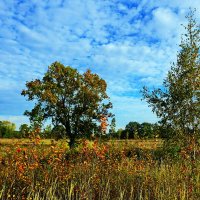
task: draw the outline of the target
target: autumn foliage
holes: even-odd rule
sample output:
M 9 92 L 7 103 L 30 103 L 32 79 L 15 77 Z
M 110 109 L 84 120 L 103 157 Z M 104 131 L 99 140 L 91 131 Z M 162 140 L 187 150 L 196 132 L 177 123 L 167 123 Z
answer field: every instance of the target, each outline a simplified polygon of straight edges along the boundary
M 104 126 L 102 131 L 105 131 L 105 122 L 102 122 L 102 117 L 103 115 L 106 119 L 111 116 L 109 109 L 113 107 L 106 92 L 107 85 L 105 81 L 96 74 L 91 73 L 88 69 L 84 74 L 80 74 L 77 70 L 67 66 L 66 68 L 63 64 L 56 62 L 49 67 L 42 80 L 37 79 L 26 83 L 27 89 L 22 91 L 22 95 L 27 96 L 29 101 L 36 101 L 35 107 L 30 111 L 26 111 L 25 114 L 29 116 L 30 120 L 35 127 L 40 127 L 46 119 L 51 119 L 53 126 L 62 126 L 64 130 L 62 134 L 65 137 L 69 137 L 70 141 L 69 143 L 70 147 L 73 147 L 75 143 L 75 139 L 80 136 L 86 135 L 98 132 L 99 128 L 99 122 Z
M 193 148 L 191 145 L 179 151 L 178 156 L 175 160 L 163 156 L 157 146 L 157 141 L 151 141 L 149 149 L 145 149 L 146 146 L 143 140 L 138 147 L 128 142 L 121 143 L 112 141 L 101 143 L 96 139 L 92 142 L 84 139 L 80 140 L 77 148 L 70 150 L 65 141 L 57 143 L 53 142 L 49 145 L 43 144 L 38 136 L 40 130 L 36 129 L 34 133 L 30 133 L 30 142 L 26 144 L 13 143 L 9 145 L 0 145 L 0 199 L 91 199 L 155 199 L 166 198 L 189 199 L 194 200 L 200 198 L 200 190 L 199 179 L 200 175 L 199 170 L 200 164 L 198 160 L 191 160 L 190 153 Z M 200 156 L 200 150 L 197 148 L 196 155 L 198 159 Z

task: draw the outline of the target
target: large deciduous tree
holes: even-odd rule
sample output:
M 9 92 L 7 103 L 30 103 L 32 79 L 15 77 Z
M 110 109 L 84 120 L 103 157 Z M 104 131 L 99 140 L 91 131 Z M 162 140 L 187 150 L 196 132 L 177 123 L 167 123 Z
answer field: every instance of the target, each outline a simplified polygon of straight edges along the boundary
M 68 136 L 70 140 L 69 144 L 72 148 L 75 144 L 75 140 L 78 136 L 92 133 L 94 130 L 99 128 L 98 124 L 102 116 L 108 117 L 112 115 L 109 111 L 112 105 L 106 92 L 107 85 L 105 80 L 101 79 L 97 74 L 93 74 L 89 69 L 84 74 L 80 74 L 77 70 L 72 68 L 68 66 L 66 68 L 63 64 L 56 62 L 50 65 L 42 80 L 37 79 L 26 83 L 26 89 L 22 91 L 22 95 L 27 96 L 29 101 L 35 100 L 35 104 L 34 108 L 30 111 L 26 111 L 25 114 L 29 116 L 31 121 L 40 125 L 45 119 L 50 118 L 55 126 L 63 126 L 64 130 L 63 135 Z
M 172 65 L 171 69 L 168 73 L 166 78 L 163 83 L 163 88 L 150 91 L 145 86 L 143 89 L 143 96 L 149 104 L 153 111 L 154 111 L 164 124 L 172 127 L 174 131 L 173 135 L 180 137 L 181 136 L 190 136 L 194 137 L 199 135 L 200 113 L 200 68 L 199 45 L 200 39 L 199 35 L 200 31 L 199 26 L 194 18 L 194 12 L 191 10 L 187 17 L 188 23 L 186 27 L 186 33 L 182 39 L 180 46 L 180 50 L 177 56 L 177 62 Z

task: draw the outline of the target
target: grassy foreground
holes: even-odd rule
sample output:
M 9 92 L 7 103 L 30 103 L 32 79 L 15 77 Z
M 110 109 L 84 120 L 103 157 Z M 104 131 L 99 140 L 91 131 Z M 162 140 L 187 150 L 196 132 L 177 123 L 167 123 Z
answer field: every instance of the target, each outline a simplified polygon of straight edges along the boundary
M 80 145 L 75 150 L 69 150 L 65 142 L 41 141 L 37 139 L 30 142 L 25 140 L 13 141 L 8 140 L 6 141 L 0 140 L 0 199 L 40 199 L 59 200 L 63 199 L 76 200 L 91 200 L 101 199 L 125 200 L 129 199 L 144 200 L 152 200 L 161 199 L 166 200 L 170 199 L 185 200 L 183 199 L 193 200 L 200 199 L 200 164 L 199 160 L 192 161 L 186 152 L 180 151 L 180 158 L 176 160 L 172 160 L 166 157 L 162 160 L 160 156 L 160 151 L 155 149 L 161 145 L 161 141 L 135 141 L 125 142 L 113 141 L 101 144 L 97 141 L 91 142 L 84 140 L 80 141 Z

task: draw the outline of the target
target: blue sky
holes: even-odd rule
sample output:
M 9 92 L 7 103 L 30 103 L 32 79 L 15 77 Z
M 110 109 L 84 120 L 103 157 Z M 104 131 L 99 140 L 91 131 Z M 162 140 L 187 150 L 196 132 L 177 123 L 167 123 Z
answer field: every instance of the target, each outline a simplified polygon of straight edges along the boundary
M 26 109 L 31 109 L 33 104 L 27 101 L 20 94 L 22 89 L 24 89 L 26 81 L 30 81 L 37 78 L 41 78 L 51 63 L 55 61 L 60 61 L 65 65 L 69 65 L 77 69 L 82 72 L 89 68 L 107 81 L 108 87 L 108 93 L 114 106 L 113 113 L 115 114 L 118 128 L 123 127 L 130 121 L 146 122 L 156 122 L 157 119 L 145 102 L 141 100 L 141 96 L 140 91 L 143 85 L 150 87 L 160 87 L 163 79 L 170 68 L 172 62 L 176 61 L 176 56 L 181 37 L 180 37 L 184 30 L 180 24 L 186 24 L 185 16 L 190 8 L 197 8 L 196 17 L 199 20 L 200 5 L 198 0 L 175 0 L 171 1 L 167 0 L 66 0 L 0 0 L 0 115 L 0 120 L 10 120 L 18 125 L 28 122 L 28 118 L 22 115 Z

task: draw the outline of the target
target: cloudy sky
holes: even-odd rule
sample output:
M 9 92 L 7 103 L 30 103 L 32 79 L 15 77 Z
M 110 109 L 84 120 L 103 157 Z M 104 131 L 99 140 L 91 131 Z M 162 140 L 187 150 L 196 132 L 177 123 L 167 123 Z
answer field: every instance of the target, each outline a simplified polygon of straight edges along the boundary
M 197 20 L 199 20 L 200 5 L 198 0 L 0 0 L 0 116 L 0 120 L 10 120 L 18 125 L 29 122 L 27 117 L 23 116 L 23 112 L 27 109 L 31 109 L 33 104 L 27 101 L 20 95 L 21 90 L 25 88 L 25 83 L 34 79 L 42 77 L 51 63 L 55 61 L 60 61 L 65 65 L 69 65 L 77 69 L 82 72 L 89 68 L 95 73 L 99 74 L 108 83 L 108 93 L 114 106 L 113 113 L 115 114 L 118 128 L 123 127 L 130 121 L 146 122 L 156 122 L 157 119 L 145 102 L 141 100 L 140 89 L 145 85 L 151 88 L 156 87 L 160 87 L 163 79 L 170 68 L 172 62 L 176 61 L 176 57 L 181 34 L 184 33 L 184 28 L 180 25 L 187 23 L 185 16 L 188 13 L 189 7 L 197 9 L 196 16 Z

